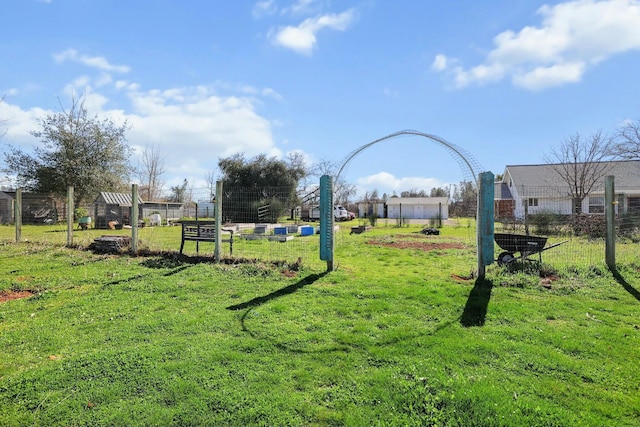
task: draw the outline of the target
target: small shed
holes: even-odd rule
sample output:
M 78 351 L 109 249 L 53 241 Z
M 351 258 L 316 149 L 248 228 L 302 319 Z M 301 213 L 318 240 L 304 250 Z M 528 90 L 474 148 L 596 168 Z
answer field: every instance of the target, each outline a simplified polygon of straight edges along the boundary
M 447 220 L 449 215 L 448 208 L 449 199 L 446 197 L 392 197 L 386 200 L 388 218 L 423 219 L 436 219 Z
M 159 214 L 163 221 L 173 220 L 181 218 L 185 216 L 183 203 L 175 202 L 153 201 L 145 201 L 142 210 L 142 214 L 141 218 L 148 219 L 154 214 Z
M 104 229 L 109 228 L 109 222 L 116 221 L 118 226 L 127 225 L 131 225 L 132 207 L 132 198 L 131 194 L 123 193 L 101 192 L 95 200 L 93 204 L 94 209 L 95 225 L 96 228 Z M 139 218 L 142 218 L 142 209 L 143 203 L 142 199 L 138 196 Z
M 25 224 L 51 224 L 57 222 L 59 218 L 58 205 L 64 206 L 59 200 L 47 194 L 31 193 L 22 193 L 22 204 L 21 208 L 22 216 L 22 222 Z M 0 223 L 5 224 L 14 223 L 14 215 L 16 191 L 0 191 Z

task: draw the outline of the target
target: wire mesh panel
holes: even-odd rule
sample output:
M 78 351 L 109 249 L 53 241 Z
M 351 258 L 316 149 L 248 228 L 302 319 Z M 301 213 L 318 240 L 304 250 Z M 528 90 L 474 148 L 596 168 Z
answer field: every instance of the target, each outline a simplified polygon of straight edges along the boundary
M 527 186 L 514 186 L 510 189 L 513 199 L 509 201 L 512 207 L 496 209 L 500 214 L 496 221 L 496 232 L 544 236 L 548 238 L 544 249 L 538 256 L 546 262 L 560 266 L 586 266 L 604 263 L 606 227 L 604 181 L 592 189 L 588 194 L 575 198 L 567 185 L 537 187 Z M 616 250 L 616 262 L 632 262 L 638 247 L 632 246 L 640 241 L 640 195 L 634 193 L 632 188 L 615 187 Z

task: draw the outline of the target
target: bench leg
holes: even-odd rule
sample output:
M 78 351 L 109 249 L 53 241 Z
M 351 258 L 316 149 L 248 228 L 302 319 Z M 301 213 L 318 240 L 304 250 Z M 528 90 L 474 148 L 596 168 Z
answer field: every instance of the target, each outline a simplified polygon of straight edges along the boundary
M 180 254 L 182 254 L 183 253 L 184 241 L 185 240 L 182 240 L 180 248 Z

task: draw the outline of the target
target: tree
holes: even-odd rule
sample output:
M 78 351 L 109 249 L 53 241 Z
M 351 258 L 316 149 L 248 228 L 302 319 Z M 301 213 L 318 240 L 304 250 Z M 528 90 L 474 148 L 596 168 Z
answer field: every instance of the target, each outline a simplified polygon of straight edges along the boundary
M 151 201 L 159 200 L 164 182 L 163 181 L 163 176 L 165 172 L 164 157 L 155 145 L 143 148 L 142 155 L 141 164 L 138 169 L 138 174 L 141 184 L 141 193 L 144 200 Z
M 322 160 L 316 163 L 312 169 L 312 174 L 317 177 L 324 175 L 333 176 L 334 204 L 346 205 L 349 203 L 349 199 L 356 194 L 356 189 L 355 185 L 350 184 L 341 177 L 336 178 L 335 174 L 336 174 L 339 166 L 335 163 L 327 160 Z
M 544 155 L 545 160 L 568 186 L 570 195 L 572 199 L 572 213 L 577 214 L 582 213 L 582 202 L 589 195 L 596 185 L 605 175 L 611 165 L 605 161 L 612 155 L 613 138 L 598 132 L 585 139 L 578 132 L 564 140 L 557 149 L 552 149 L 550 155 Z
M 474 182 L 468 181 L 461 181 L 459 185 L 454 185 L 454 188 L 452 196 L 452 203 L 450 209 L 450 213 L 452 216 L 465 217 L 475 217 L 477 208 L 477 187 Z
M 169 196 L 169 202 L 184 203 L 188 201 L 188 180 L 184 179 L 183 183 L 180 185 L 172 186 L 170 190 L 172 192 Z
M 407 191 L 403 191 L 400 193 L 400 197 L 406 198 L 421 197 L 427 197 L 427 192 L 423 189 L 418 190 L 417 188 L 414 188 Z
M 6 172 L 16 176 L 18 185 L 28 190 L 62 196 L 66 194 L 68 186 L 73 186 L 76 206 L 95 196 L 101 191 L 124 191 L 129 180 L 129 169 L 128 160 L 132 151 L 126 143 L 125 132 L 129 127 L 126 122 L 118 127 L 110 118 L 89 117 L 83 102 L 73 99 L 70 110 L 48 115 L 39 121 L 42 129 L 30 133 L 41 140 L 42 146 L 35 149 L 33 155 L 12 146 L 5 156 Z
M 635 122 L 627 121 L 618 132 L 617 137 L 611 148 L 611 153 L 614 157 L 631 160 L 640 159 L 640 121 Z
M 237 154 L 219 160 L 218 166 L 222 174 L 224 196 L 223 203 L 223 212 L 225 212 L 225 219 L 236 222 L 260 222 L 264 219 L 274 221 L 288 208 L 293 208 L 297 202 L 296 190 L 299 182 L 306 174 L 304 167 L 297 163 L 293 163 L 281 160 L 261 154 L 249 160 L 245 159 L 244 154 Z M 265 212 L 269 213 L 266 218 L 260 215 Z
M 211 200 L 214 198 L 216 189 L 216 183 L 215 172 L 213 171 L 207 171 L 205 174 L 205 180 L 207 184 L 207 187 L 209 191 Z
M 438 187 L 436 188 L 432 188 L 430 191 L 430 197 L 449 197 L 449 188 L 444 188 Z

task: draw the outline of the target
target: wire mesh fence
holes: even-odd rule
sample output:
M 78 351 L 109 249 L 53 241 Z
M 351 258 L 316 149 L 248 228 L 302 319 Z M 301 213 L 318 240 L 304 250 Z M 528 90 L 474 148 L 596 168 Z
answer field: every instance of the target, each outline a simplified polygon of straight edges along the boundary
M 566 185 L 540 187 L 522 186 L 510 188 L 511 199 L 496 200 L 496 232 L 543 236 L 547 238 L 546 245 L 549 249 L 543 251 L 538 256 L 548 263 L 566 266 L 593 265 L 604 263 L 606 239 L 605 198 L 604 186 L 598 186 L 590 191 L 588 195 L 581 197 L 572 196 L 570 191 Z M 616 244 L 616 262 L 627 263 L 637 260 L 637 244 L 640 240 L 640 197 L 632 188 L 615 188 L 615 198 L 613 206 L 615 216 Z M 505 249 L 497 247 L 497 251 Z
M 306 266 L 321 269 L 325 264 L 319 258 L 319 217 L 313 213 L 319 211 L 319 200 L 306 198 L 286 188 L 250 188 L 227 185 L 219 196 L 222 200 L 221 223 L 224 231 L 219 249 L 221 258 L 248 259 L 290 263 L 302 263 Z M 495 233 L 541 236 L 546 239 L 542 249 L 523 255 L 557 267 L 588 266 L 603 264 L 605 259 L 605 206 L 604 187 L 594 189 L 585 197 L 578 199 L 569 195 L 566 186 L 526 187 L 510 188 L 511 197 L 495 201 Z M 187 255 L 213 256 L 215 244 L 211 241 L 183 241 L 181 222 L 185 220 L 214 221 L 216 217 L 216 201 L 212 189 L 208 188 L 191 189 L 180 199 L 169 199 L 162 201 L 144 201 L 140 206 L 138 235 L 141 249 L 153 251 L 182 251 Z M 79 223 L 73 226 L 73 244 L 88 246 L 98 237 L 104 235 L 131 235 L 131 196 L 127 199 L 98 198 L 94 203 L 83 206 L 89 215 L 107 215 L 103 218 L 94 218 L 88 228 Z M 640 242 L 640 195 L 630 188 L 616 188 L 614 205 L 616 226 L 616 263 L 632 263 L 638 261 L 637 249 Z M 26 228 L 22 233 L 22 239 L 63 245 L 67 243 L 66 222 L 43 222 L 44 227 Z M 335 234 L 336 246 L 355 238 L 349 231 L 349 227 L 370 225 L 365 217 L 338 228 Z M 467 229 L 465 245 L 475 246 L 475 224 L 472 220 L 455 219 L 448 221 L 455 227 Z M 398 219 L 378 218 L 376 227 L 380 229 L 393 229 L 413 222 L 402 217 L 403 224 L 398 224 Z M 497 256 L 512 249 L 501 247 L 496 241 L 495 252 Z M 3 238 L 13 237 L 11 230 L 3 230 Z M 64 212 L 64 203 L 58 202 L 59 211 Z M 25 198 L 32 206 L 37 205 L 29 198 Z M 517 257 L 523 253 L 512 253 Z

